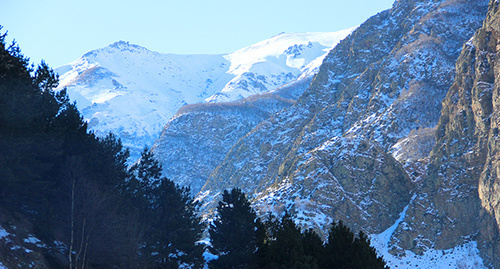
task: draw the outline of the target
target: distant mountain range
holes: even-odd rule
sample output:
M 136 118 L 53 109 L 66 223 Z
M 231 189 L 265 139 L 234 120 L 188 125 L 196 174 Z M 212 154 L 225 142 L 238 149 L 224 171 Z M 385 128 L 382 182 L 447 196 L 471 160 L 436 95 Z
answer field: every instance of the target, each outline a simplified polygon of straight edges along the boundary
M 57 68 L 56 72 L 60 74 L 60 88 L 67 87 L 71 99 L 77 101 L 78 108 L 89 122 L 89 126 L 96 134 L 101 135 L 112 132 L 119 136 L 126 146 L 130 147 L 135 159 L 144 146 L 151 146 L 168 120 L 184 105 L 205 102 L 234 101 L 254 94 L 265 93 L 298 79 L 311 78 L 317 71 L 327 53 L 354 29 L 347 29 L 342 31 L 327 33 L 313 33 L 281 34 L 248 47 L 226 55 L 188 55 L 162 54 L 123 41 L 117 42 L 107 47 L 89 52 L 76 61 Z

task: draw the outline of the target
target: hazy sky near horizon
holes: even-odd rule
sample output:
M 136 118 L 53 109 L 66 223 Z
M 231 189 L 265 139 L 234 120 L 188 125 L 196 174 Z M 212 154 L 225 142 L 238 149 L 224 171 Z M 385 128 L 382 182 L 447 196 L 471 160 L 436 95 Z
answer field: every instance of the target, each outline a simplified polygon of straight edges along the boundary
M 134 0 L 88 0 L 84 1 L 64 0 L 2 0 L 0 11 L 0 24 L 4 27 L 1 32 L 8 31 L 8 42 L 15 38 L 24 55 L 30 58 L 33 63 L 38 64 L 42 58 L 53 68 L 66 64 L 79 58 L 86 52 L 106 46 L 120 40 L 127 41 L 161 53 L 196 54 L 216 54 L 229 53 L 266 39 L 283 32 L 331 32 L 348 28 L 360 24 L 373 15 L 392 6 L 394 0 L 358 0 L 354 1 L 336 0 L 259 0 L 250 1 L 230 0 L 212 0 L 208 1 L 190 0 Z

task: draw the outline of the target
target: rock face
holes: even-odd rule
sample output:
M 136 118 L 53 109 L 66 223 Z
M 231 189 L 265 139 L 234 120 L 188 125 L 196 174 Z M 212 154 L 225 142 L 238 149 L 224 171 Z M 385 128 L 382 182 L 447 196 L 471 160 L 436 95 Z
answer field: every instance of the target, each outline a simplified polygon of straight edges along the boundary
M 258 124 L 272 115 L 293 105 L 295 101 L 304 91 L 312 80 L 308 78 L 304 78 L 267 94 L 255 95 L 235 102 L 215 103 L 207 103 L 183 106 L 177 113 L 166 125 L 160 137 L 155 143 L 151 149 L 162 165 L 164 174 L 179 184 L 191 188 L 192 193 L 196 194 L 200 191 L 209 175 L 222 161 L 233 145 L 237 143 L 239 139 L 249 132 Z
M 308 90 L 301 96 L 295 105 L 261 123 L 233 146 L 222 162 L 213 172 L 199 195 L 209 203 L 223 188 L 240 187 L 254 198 L 263 212 L 270 207 L 283 207 L 295 210 L 304 221 L 322 220 L 324 226 L 332 218 L 341 219 L 356 229 L 361 228 L 371 233 L 380 233 L 393 224 L 410 201 L 418 185 L 407 176 L 402 167 L 389 153 L 396 150 L 392 147 L 414 130 L 434 127 L 438 122 L 441 109 L 441 102 L 454 80 L 454 66 L 462 46 L 480 26 L 487 10 L 487 1 L 440 1 L 421 0 L 417 1 L 397 1 L 392 8 L 369 19 L 330 52 Z
M 430 247 L 437 248 L 446 248 L 473 240 L 477 240 L 483 256 L 489 265 L 497 268 L 500 264 L 500 247 L 499 242 L 500 212 L 499 154 L 498 133 L 500 101 L 499 97 L 500 83 L 499 40 L 500 22 L 499 1 L 492 0 L 489 4 L 489 10 L 482 26 L 464 46 L 456 65 L 456 79 L 443 102 L 443 107 L 436 134 L 437 142 L 432 154 L 428 178 L 423 181 L 414 203 L 410 205 L 405 219 L 398 228 L 393 240 L 400 247 L 418 252 Z
M 475 44 L 476 48 L 476 70 L 475 86 L 472 91 L 474 97 L 473 108 L 475 113 L 476 127 L 477 132 L 481 134 L 481 138 L 477 141 L 477 150 L 481 152 L 486 151 L 486 156 L 485 163 L 481 172 L 479 180 L 479 196 L 482 206 L 495 220 L 498 228 L 500 228 L 500 145 L 498 141 L 499 137 L 500 119 L 500 30 L 500 10 L 498 1 L 491 1 L 489 14 L 482 27 L 476 35 L 477 40 Z M 494 233 L 487 229 L 486 239 L 496 237 L 496 242 L 500 242 L 497 234 L 498 230 L 493 229 Z M 491 253 L 493 257 L 500 257 L 500 246 L 496 245 L 496 252 Z M 498 258 L 495 262 L 500 262 Z

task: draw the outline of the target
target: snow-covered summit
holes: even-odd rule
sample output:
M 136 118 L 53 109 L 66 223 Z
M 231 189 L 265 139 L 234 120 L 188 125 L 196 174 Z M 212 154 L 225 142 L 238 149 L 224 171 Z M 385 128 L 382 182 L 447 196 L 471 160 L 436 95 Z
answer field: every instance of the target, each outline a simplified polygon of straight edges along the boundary
M 163 126 L 180 107 L 186 104 L 200 102 L 212 95 L 224 86 L 233 76 L 226 73 L 230 63 L 220 55 L 186 55 L 164 54 L 153 52 L 141 47 L 123 42 L 117 42 L 105 48 L 92 51 L 86 54 L 81 58 L 69 64 L 56 69 L 60 76 L 60 87 L 67 87 L 70 98 L 77 101 L 77 105 L 84 117 L 89 123 L 89 127 L 98 135 L 103 135 L 112 132 L 119 136 L 126 146 L 130 147 L 134 156 L 145 146 L 151 146 L 158 135 Z
M 314 60 L 318 58 L 318 55 L 322 56 L 354 29 L 352 28 L 340 31 L 328 33 L 296 33 L 292 34 L 282 33 L 271 38 L 250 46 L 243 48 L 224 57 L 231 62 L 229 73 L 238 75 L 255 70 L 259 70 L 254 66 L 259 63 L 263 63 L 269 61 L 273 58 L 285 61 L 285 66 L 289 68 L 303 69 Z
M 273 37 L 224 56 L 231 63 L 228 73 L 236 76 L 230 81 L 229 81 L 221 91 L 206 100 L 210 102 L 232 101 L 250 96 L 251 95 L 266 92 L 279 87 L 297 79 L 307 77 L 314 75 L 317 71 L 327 53 L 341 40 L 354 30 L 354 27 L 336 32 L 322 33 L 282 33 Z
M 70 98 L 76 101 L 78 107 L 94 132 L 100 136 L 112 132 L 119 136 L 126 146 L 130 147 L 135 158 L 144 146 L 151 146 L 163 127 L 179 108 L 187 104 L 206 102 L 234 101 L 254 94 L 268 92 L 300 78 L 308 77 L 314 74 L 329 50 L 354 29 L 348 29 L 337 32 L 322 33 L 282 34 L 226 55 L 192 55 L 162 54 L 128 42 L 120 41 L 103 48 L 90 51 L 75 61 L 55 69 L 60 75 L 60 88 L 67 87 Z

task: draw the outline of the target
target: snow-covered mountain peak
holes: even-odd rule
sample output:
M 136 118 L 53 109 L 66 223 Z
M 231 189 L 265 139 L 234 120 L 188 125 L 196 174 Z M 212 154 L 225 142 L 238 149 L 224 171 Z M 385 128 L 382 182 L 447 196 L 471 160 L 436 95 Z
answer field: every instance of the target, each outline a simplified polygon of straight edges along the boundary
M 228 72 L 235 75 L 240 75 L 246 72 L 250 72 L 252 67 L 259 63 L 271 61 L 274 62 L 278 59 L 286 59 L 285 66 L 301 69 L 308 63 L 331 50 L 338 42 L 355 29 L 351 28 L 336 32 L 326 33 L 282 33 L 271 38 L 249 46 L 224 56 L 232 64 Z M 302 59 L 302 64 L 298 64 L 290 59 Z
M 60 76 L 60 88 L 67 87 L 71 99 L 75 100 L 85 119 L 89 120 L 89 127 L 100 136 L 110 132 L 117 134 L 136 157 L 145 145 L 151 146 L 163 127 L 179 108 L 187 104 L 211 102 L 234 101 L 255 94 L 269 92 L 288 83 L 313 75 L 330 49 L 353 30 L 348 29 L 339 32 L 321 33 L 282 34 L 226 55 L 186 55 L 158 53 L 125 41 L 119 41 L 105 47 L 88 52 L 79 59 L 56 69 Z
M 228 73 L 236 76 L 219 92 L 205 100 L 209 102 L 225 102 L 245 98 L 251 95 L 267 92 L 298 79 L 312 76 L 317 72 L 324 58 L 331 49 L 341 40 L 353 31 L 355 27 L 336 32 L 324 33 L 282 33 L 271 38 L 257 43 L 224 56 L 231 64 Z
M 103 56 L 110 55 L 120 54 L 124 55 L 125 54 L 160 54 L 150 50 L 144 47 L 134 44 L 132 44 L 127 41 L 123 41 L 121 40 L 107 46 L 99 49 L 93 50 L 83 55 L 83 58 L 96 59 L 96 60 Z

